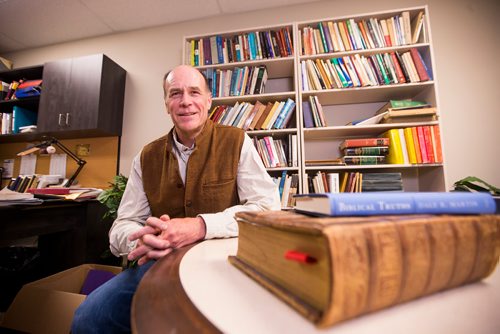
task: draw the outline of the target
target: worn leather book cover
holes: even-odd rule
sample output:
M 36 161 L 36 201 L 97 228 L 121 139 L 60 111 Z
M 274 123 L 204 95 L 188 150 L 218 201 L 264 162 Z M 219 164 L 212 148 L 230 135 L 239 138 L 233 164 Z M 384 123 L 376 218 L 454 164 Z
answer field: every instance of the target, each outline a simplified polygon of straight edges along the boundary
M 318 326 L 325 327 L 368 313 L 415 299 L 420 297 L 480 280 L 488 276 L 495 269 L 500 253 L 500 215 L 414 215 L 324 218 L 318 218 L 285 211 L 270 211 L 266 212 L 241 212 L 236 214 L 239 227 L 238 250 L 236 256 L 229 257 L 230 262 Z

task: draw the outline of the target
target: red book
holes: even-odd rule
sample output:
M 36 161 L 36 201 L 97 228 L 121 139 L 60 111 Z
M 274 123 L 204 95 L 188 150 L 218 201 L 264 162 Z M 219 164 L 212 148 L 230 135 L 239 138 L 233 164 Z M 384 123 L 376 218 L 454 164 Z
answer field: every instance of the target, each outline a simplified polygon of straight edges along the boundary
M 421 56 L 419 52 L 416 48 L 412 48 L 411 50 L 410 48 L 410 54 L 417 71 L 420 81 L 429 81 L 430 77 L 428 73 L 425 65 Z
M 340 149 L 343 150 L 344 148 L 353 147 L 375 146 L 388 146 L 389 144 L 389 138 L 381 137 L 379 138 L 366 138 L 348 139 L 344 140 L 340 145 Z
M 425 139 L 424 131 L 422 126 L 418 126 L 420 127 L 417 127 L 417 132 L 418 140 L 420 148 L 421 155 L 422 159 L 422 163 L 429 163 L 428 152 L 427 154 Z
M 429 163 L 433 163 L 436 162 L 435 159 L 435 157 L 433 145 L 432 136 L 430 128 L 430 126 L 424 126 L 423 128 L 427 154 L 429 161 Z
M 442 150 L 441 143 L 440 130 L 438 125 L 435 125 L 431 126 L 431 129 L 436 150 L 435 151 L 435 162 L 440 163 L 444 162 L 443 161 Z
M 35 188 L 31 188 L 26 191 L 33 194 L 55 195 L 65 195 L 70 194 L 70 188 L 58 188 L 52 187 L 54 188 L 48 187 L 50 188 L 38 188 L 40 189 Z
M 394 64 L 394 66 L 397 78 L 399 83 L 405 83 L 406 81 L 403 71 L 397 57 L 396 58 L 395 52 L 391 52 L 390 55 L 391 58 Z

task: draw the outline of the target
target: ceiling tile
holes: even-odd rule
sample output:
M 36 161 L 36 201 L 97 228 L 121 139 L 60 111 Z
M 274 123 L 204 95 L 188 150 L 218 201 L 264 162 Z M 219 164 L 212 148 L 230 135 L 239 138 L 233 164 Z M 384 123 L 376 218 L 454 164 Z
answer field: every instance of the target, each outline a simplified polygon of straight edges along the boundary
M 77 0 L 52 0 L 48 3 L 44 1 L 20 0 L 7 0 L 0 3 L 0 30 L 11 39 L 22 45 L 26 45 L 32 47 L 79 39 L 89 36 L 101 35 L 113 32 L 110 28 L 104 24 L 91 12 Z M 2 49 L 6 48 L 5 44 L 2 40 L 1 45 Z
M 320 1 L 322 0 L 259 0 L 245 1 L 223 0 L 218 0 L 222 10 L 225 13 L 234 13 L 251 11 L 282 6 L 286 6 L 311 2 Z
M 216 0 L 191 0 L 187 1 L 169 0 L 144 0 L 140 1 L 134 0 L 80 0 L 83 4 L 104 22 L 116 31 L 123 31 L 137 29 L 183 21 L 191 20 L 221 14 Z

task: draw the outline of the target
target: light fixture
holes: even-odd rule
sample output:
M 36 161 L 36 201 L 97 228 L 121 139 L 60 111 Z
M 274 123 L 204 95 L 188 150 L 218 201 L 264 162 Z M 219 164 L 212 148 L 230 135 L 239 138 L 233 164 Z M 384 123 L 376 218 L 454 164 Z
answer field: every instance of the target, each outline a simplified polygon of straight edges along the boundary
M 65 146 L 57 139 L 55 137 L 43 136 L 42 138 L 42 142 L 31 147 L 30 147 L 16 155 L 21 156 L 30 154 L 40 150 L 45 149 L 47 153 L 52 154 L 56 152 L 54 145 L 61 149 L 65 153 L 78 163 L 78 168 L 68 180 L 63 185 L 63 187 L 70 187 L 76 179 L 76 178 L 83 168 L 87 161 L 81 159 L 75 154 L 71 151 Z

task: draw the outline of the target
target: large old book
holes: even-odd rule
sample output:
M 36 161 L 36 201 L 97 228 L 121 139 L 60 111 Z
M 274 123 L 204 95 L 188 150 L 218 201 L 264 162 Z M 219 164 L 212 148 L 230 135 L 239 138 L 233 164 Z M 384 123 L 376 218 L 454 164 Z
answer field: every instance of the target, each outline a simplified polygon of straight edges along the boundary
M 498 261 L 500 250 L 500 215 L 433 216 L 427 215 L 315 218 L 284 211 L 242 212 L 236 214 L 239 227 L 238 254 L 228 257 L 231 263 L 318 326 L 323 327 L 437 292 L 481 280 L 493 272 Z

